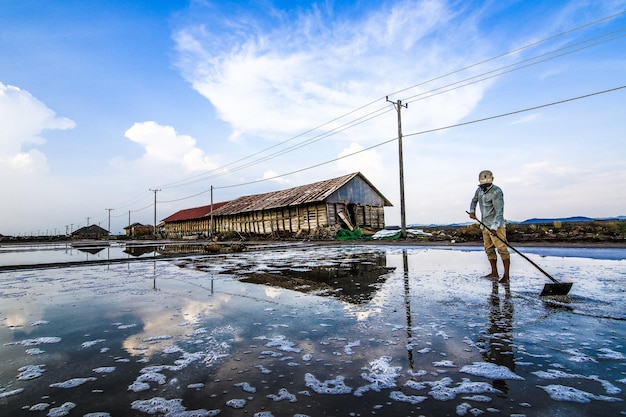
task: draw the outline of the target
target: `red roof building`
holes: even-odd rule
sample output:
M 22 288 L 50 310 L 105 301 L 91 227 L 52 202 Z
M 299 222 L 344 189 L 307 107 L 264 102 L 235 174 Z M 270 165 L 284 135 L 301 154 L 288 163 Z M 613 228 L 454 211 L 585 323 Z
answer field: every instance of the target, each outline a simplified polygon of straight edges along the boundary
M 384 207 L 392 205 L 360 172 L 279 191 L 240 197 L 231 201 L 213 204 L 211 213 L 211 205 L 182 210 L 164 219 L 166 237 L 171 238 L 181 238 L 189 236 L 210 236 L 214 233 L 219 234 L 235 233 L 239 234 L 284 236 L 289 235 L 334 235 L 334 233 L 321 233 L 322 229 L 333 231 L 342 228 L 353 229 L 357 227 L 379 230 L 384 228 Z M 211 216 L 214 221 L 211 227 Z
M 209 205 L 181 210 L 169 216 L 162 221 L 165 225 L 165 233 L 168 238 L 182 238 L 188 236 L 200 236 L 207 237 L 211 234 L 210 230 L 211 210 L 215 211 L 229 202 L 221 202 Z

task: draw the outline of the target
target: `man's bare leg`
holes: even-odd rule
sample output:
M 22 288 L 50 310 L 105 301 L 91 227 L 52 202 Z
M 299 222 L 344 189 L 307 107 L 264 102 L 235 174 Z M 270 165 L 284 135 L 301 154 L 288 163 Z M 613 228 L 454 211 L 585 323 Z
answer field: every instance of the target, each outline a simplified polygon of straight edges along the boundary
M 504 273 L 502 278 L 500 281 L 500 283 L 506 283 L 510 282 L 509 274 L 510 266 L 510 259 L 505 259 L 507 260 L 503 260 L 504 268 Z
M 499 278 L 498 272 L 497 269 L 497 259 L 491 260 L 493 259 L 489 259 L 489 260 L 491 267 L 491 273 L 490 273 L 484 276 L 487 278 Z

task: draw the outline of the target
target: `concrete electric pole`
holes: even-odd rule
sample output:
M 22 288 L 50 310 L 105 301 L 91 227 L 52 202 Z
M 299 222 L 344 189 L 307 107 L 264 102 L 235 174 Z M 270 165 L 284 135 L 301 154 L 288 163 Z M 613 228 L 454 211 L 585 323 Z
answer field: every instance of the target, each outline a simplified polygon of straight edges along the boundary
M 402 105 L 401 99 L 396 102 L 390 101 L 387 95 L 386 101 L 393 104 L 397 111 L 398 138 L 399 156 L 399 169 L 400 191 L 401 229 L 401 238 L 405 239 L 407 235 L 406 230 L 405 204 L 404 181 L 403 156 L 402 136 L 401 119 L 401 111 L 402 107 L 408 108 L 408 104 Z
M 111 216 L 111 211 L 115 209 L 111 208 L 106 208 L 104 209 L 108 211 L 108 227 L 109 237 L 111 234 L 111 228 L 110 224 Z
M 159 189 L 148 189 L 153 192 L 154 192 L 154 233 L 155 239 L 158 239 L 157 228 L 156 217 L 157 219 L 156 212 L 156 205 L 157 201 L 156 198 L 157 192 L 162 191 Z

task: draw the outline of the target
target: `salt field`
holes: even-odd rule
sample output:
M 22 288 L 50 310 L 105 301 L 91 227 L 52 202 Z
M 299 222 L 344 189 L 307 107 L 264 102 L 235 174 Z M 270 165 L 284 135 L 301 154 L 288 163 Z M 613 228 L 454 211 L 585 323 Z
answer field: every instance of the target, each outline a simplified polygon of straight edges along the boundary
M 568 297 L 539 298 L 546 278 L 518 255 L 512 255 L 512 283 L 506 286 L 483 277 L 489 266 L 480 247 L 451 247 L 294 244 L 288 248 L 217 255 L 190 255 L 169 259 L 132 259 L 93 264 L 24 269 L 0 272 L 0 416 L 351 416 L 378 415 L 408 416 L 599 416 L 626 415 L 626 249 L 524 248 L 524 252 L 559 280 L 575 283 Z

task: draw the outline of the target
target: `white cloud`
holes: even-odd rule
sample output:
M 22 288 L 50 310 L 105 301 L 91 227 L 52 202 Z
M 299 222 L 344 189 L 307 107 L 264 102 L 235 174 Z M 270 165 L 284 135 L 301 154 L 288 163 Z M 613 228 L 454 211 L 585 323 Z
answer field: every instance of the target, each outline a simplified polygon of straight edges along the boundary
M 17 154 L 10 159 L 10 166 L 20 173 L 36 173 L 34 172 L 45 173 L 47 170 L 47 159 L 45 155 L 36 149 L 34 149 L 27 152 L 21 152 Z
M 285 173 L 279 173 L 275 171 L 272 170 L 268 170 L 263 173 L 262 179 L 266 180 L 270 180 L 280 184 L 291 184 L 291 181 L 285 178 L 280 176 L 280 175 Z
M 45 143 L 45 139 L 41 135 L 45 130 L 64 129 L 71 129 L 75 127 L 75 123 L 70 119 L 57 116 L 54 111 L 26 91 L 14 86 L 4 84 L 0 82 L 0 160 L 5 168 L 22 174 L 47 172 L 47 158 L 42 152 L 36 149 L 26 149 L 24 148 Z M 7 172 L 1 173 L 8 176 Z
M 540 188 L 544 189 L 559 188 L 569 184 L 577 182 L 590 174 L 590 168 L 577 167 L 566 165 L 562 165 L 555 161 L 545 160 L 527 163 L 520 166 L 516 169 L 515 176 L 507 178 L 507 182 L 518 186 Z
M 216 163 L 201 149 L 196 146 L 196 141 L 192 136 L 178 134 L 173 127 L 161 125 L 153 121 L 136 123 L 125 132 L 125 136 L 132 141 L 139 144 L 144 148 L 145 152 L 140 162 L 146 166 L 162 168 L 164 166 L 177 166 L 188 172 L 213 169 L 217 167 Z
M 356 143 L 351 143 L 349 147 L 340 152 L 338 156 L 339 159 L 336 165 L 338 172 L 345 173 L 347 167 L 354 167 L 347 171 L 360 171 L 374 184 L 380 184 L 388 181 L 389 164 L 396 168 L 396 163 L 385 164 L 381 155 L 374 150 L 364 150 L 365 148 Z
M 0 206 L 0 217 L 3 221 L 1 233 L 7 234 L 36 232 L 39 226 L 44 234 L 46 226 L 55 225 L 51 219 L 58 215 L 59 210 L 52 210 L 50 203 L 54 201 L 67 201 L 67 197 L 74 191 L 66 188 L 66 184 L 53 178 L 49 174 L 48 157 L 36 146 L 45 144 L 45 131 L 50 130 L 75 128 L 75 124 L 71 119 L 61 117 L 30 93 L 17 87 L 0 83 L 0 178 L 2 178 L 3 194 L 11 198 L 5 198 Z
M 359 21 L 325 14 L 316 9 L 288 23 L 278 19 L 270 30 L 261 31 L 262 24 L 246 16 L 221 15 L 207 16 L 203 24 L 183 28 L 174 35 L 179 55 L 178 64 L 185 78 L 214 105 L 220 118 L 230 124 L 235 136 L 260 137 L 282 140 L 354 110 L 378 97 L 374 104 L 353 113 L 348 118 L 326 124 L 322 130 L 336 129 L 348 120 L 365 117 L 374 110 L 389 107 L 382 97 L 417 80 L 427 79 L 434 73 L 442 73 L 460 67 L 460 63 L 473 59 L 470 54 L 480 54 L 480 47 L 461 47 L 472 40 L 472 19 L 465 15 L 463 21 L 456 22 L 456 31 L 441 30 L 454 16 L 441 1 L 406 2 L 372 11 Z M 452 123 L 468 114 L 479 101 L 490 83 L 482 83 L 429 99 L 427 106 L 423 100 L 412 103 L 414 117 L 406 126 L 413 129 L 426 128 Z M 350 130 L 350 136 L 365 142 L 390 137 L 388 123 L 379 119 L 372 123 L 367 123 Z M 404 97 L 415 96 L 438 86 L 429 85 L 402 93 Z M 250 28 L 246 31 L 232 31 L 242 18 Z M 226 25 L 231 31 L 222 36 L 220 29 Z
M 513 125 L 527 123 L 535 121 L 541 118 L 541 114 L 535 113 L 534 114 L 530 114 L 514 120 L 509 124 Z

